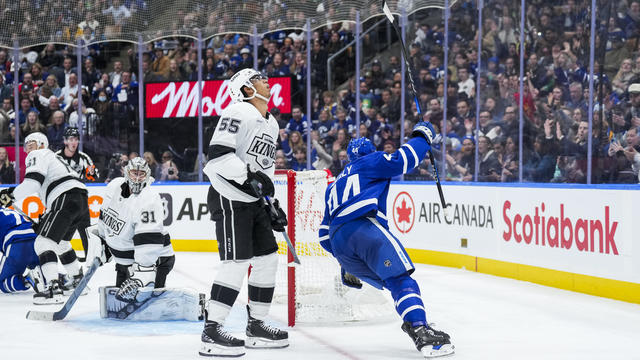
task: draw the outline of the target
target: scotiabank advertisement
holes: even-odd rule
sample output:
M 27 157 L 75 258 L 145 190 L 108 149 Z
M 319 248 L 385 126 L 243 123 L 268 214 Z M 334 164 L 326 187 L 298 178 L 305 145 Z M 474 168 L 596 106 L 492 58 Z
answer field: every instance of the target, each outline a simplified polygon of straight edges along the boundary
M 197 87 L 198 81 L 186 81 L 184 82 L 162 82 L 145 84 L 145 106 L 146 118 L 186 118 L 198 116 L 198 100 L 199 92 Z M 232 102 L 228 89 L 228 80 L 210 80 L 202 82 L 202 102 L 203 116 L 216 116 Z M 269 103 L 269 109 L 276 107 L 284 114 L 291 113 L 291 77 L 273 77 L 269 79 L 271 96 Z
M 639 234 L 637 224 L 635 231 L 633 214 L 640 210 L 640 196 L 638 191 L 554 188 L 538 188 L 471 186 L 444 186 L 444 193 L 449 206 L 446 216 L 439 202 L 436 186 L 402 184 L 402 186 L 392 186 L 389 193 L 387 214 L 390 228 L 407 248 L 431 250 L 468 255 L 623 281 L 640 283 L 640 244 L 633 246 L 634 239 L 638 242 Z

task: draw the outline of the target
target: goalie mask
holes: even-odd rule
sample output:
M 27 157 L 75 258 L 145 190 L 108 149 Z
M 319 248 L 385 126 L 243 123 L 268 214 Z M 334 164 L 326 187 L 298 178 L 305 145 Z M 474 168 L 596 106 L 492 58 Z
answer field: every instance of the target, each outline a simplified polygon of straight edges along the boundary
M 359 158 L 374 152 L 376 151 L 375 147 L 369 139 L 365 137 L 362 137 L 357 139 L 352 139 L 349 143 L 347 149 L 347 154 L 350 161 L 353 161 Z
M 257 97 L 267 102 L 269 101 L 269 99 L 257 93 L 257 91 L 253 84 L 256 81 L 264 79 L 268 79 L 265 75 L 253 69 L 247 68 L 240 71 L 233 75 L 229 81 L 229 85 L 228 86 L 231 97 L 234 101 L 246 101 Z M 253 95 L 248 97 L 242 89 L 245 86 L 253 90 Z
M 24 145 L 26 150 L 28 144 L 31 142 L 36 142 L 36 149 L 39 149 L 44 144 L 44 148 L 48 148 L 49 144 L 48 139 L 46 135 L 40 132 L 35 132 L 30 134 L 25 138 Z
M 151 183 L 151 179 L 150 175 L 151 171 L 147 163 L 142 157 L 137 157 L 130 160 L 125 167 L 124 172 L 125 179 L 130 189 L 131 193 L 135 194 L 139 194 L 145 186 Z

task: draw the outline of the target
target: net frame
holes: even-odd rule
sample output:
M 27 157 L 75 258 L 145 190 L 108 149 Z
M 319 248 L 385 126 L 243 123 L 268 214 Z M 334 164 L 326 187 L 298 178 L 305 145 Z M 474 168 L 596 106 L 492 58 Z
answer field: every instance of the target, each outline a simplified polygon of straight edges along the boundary
M 279 265 L 274 302 L 279 303 L 286 302 L 288 325 L 293 326 L 299 323 L 318 325 L 340 322 L 367 321 L 392 318 L 396 315 L 389 296 L 365 283 L 362 289 L 347 288 L 341 281 L 339 263 L 320 246 L 317 234 L 324 212 L 324 188 L 334 180 L 329 170 L 296 171 L 292 170 L 276 170 L 276 184 L 286 177 L 286 200 L 282 198 L 284 193 L 279 192 L 281 203 L 286 202 L 288 222 L 287 233 L 301 261 L 300 265 L 294 264 L 292 255 L 280 240 Z M 282 267 L 286 267 L 286 285 L 282 271 Z M 285 288 L 286 294 L 281 293 Z

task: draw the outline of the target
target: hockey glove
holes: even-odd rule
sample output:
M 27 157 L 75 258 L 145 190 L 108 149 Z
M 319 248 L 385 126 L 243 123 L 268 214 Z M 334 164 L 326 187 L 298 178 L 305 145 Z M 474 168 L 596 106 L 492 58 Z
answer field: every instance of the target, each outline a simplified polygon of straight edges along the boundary
M 145 287 L 154 287 L 156 268 L 155 264 L 150 266 L 142 266 L 135 262 L 133 265 L 129 267 L 129 277 L 121 285 L 116 294 L 116 299 L 126 302 L 134 302 L 138 293 L 140 288 Z
M 276 198 L 273 203 L 273 211 L 270 206 L 268 210 L 271 220 L 272 229 L 278 232 L 285 232 L 285 227 L 288 223 L 286 215 L 279 205 L 279 202 Z
M 109 262 L 112 257 L 105 240 L 99 233 L 98 225 L 96 224 L 86 228 L 88 248 L 86 252 L 86 257 L 89 261 L 94 258 L 98 258 L 102 265 Z
M 0 191 L 0 204 L 4 207 L 8 207 L 12 205 L 15 200 L 13 193 L 14 187 L 9 187 L 1 190 Z
M 274 185 L 272 181 L 269 176 L 264 173 L 260 171 L 252 172 L 247 164 L 247 178 L 246 183 L 253 191 L 255 196 L 258 197 L 268 196 L 270 197 L 274 196 L 275 190 Z
M 420 136 L 426 139 L 429 145 L 431 145 L 436 135 L 436 132 L 433 126 L 430 122 L 426 122 L 418 122 L 414 127 L 411 136 L 412 137 Z
M 362 288 L 362 284 L 360 280 L 355 276 L 345 271 L 344 268 L 341 268 L 341 273 L 342 283 L 346 286 L 353 288 L 360 289 Z

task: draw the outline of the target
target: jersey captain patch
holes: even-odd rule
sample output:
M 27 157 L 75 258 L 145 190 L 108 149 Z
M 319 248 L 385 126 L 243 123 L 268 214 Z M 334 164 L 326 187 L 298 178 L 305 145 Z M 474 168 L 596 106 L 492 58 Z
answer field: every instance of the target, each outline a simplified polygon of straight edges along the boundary
M 106 209 L 102 209 L 100 215 L 100 219 L 107 228 L 111 230 L 114 234 L 119 235 L 123 228 L 125 223 L 126 222 L 118 218 L 118 213 L 110 208 Z
M 257 163 L 265 170 L 272 167 L 275 160 L 275 156 L 276 148 L 275 143 L 272 137 L 267 134 L 262 134 L 262 137 L 254 137 L 250 146 L 246 153 L 255 157 Z

